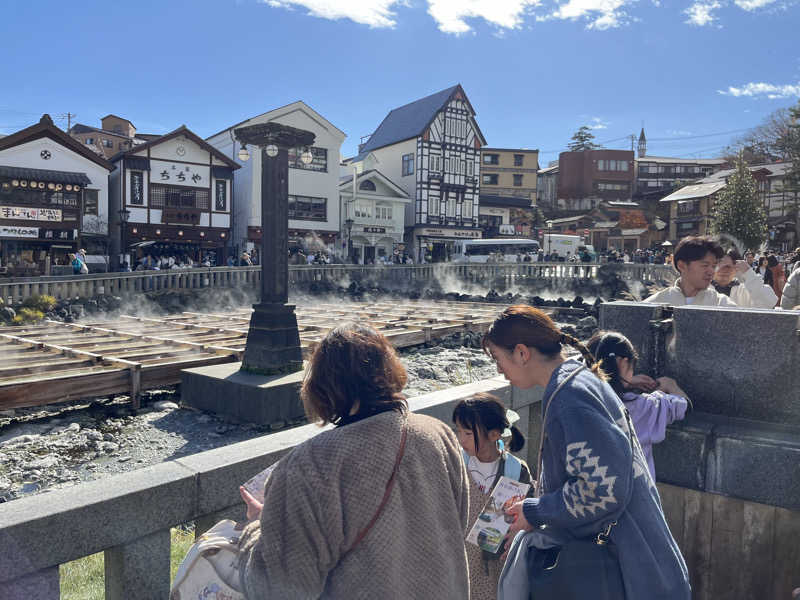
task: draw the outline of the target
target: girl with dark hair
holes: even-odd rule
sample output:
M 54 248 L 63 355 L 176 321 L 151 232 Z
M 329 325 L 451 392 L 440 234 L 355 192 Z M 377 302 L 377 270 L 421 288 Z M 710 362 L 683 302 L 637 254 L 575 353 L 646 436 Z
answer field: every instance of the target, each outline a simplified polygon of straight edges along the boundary
M 654 482 L 656 478 L 652 450 L 652 446 L 664 440 L 667 426 L 673 422 L 684 418 L 687 410 L 691 405 L 687 395 L 671 377 L 661 377 L 655 380 L 646 375 L 633 375 L 638 356 L 632 344 L 624 335 L 614 332 L 598 332 L 586 344 L 608 377 L 608 382 L 623 402 L 630 415 Z
M 605 381 L 605 376 L 586 346 L 569 334 L 562 333 L 544 311 L 520 305 L 507 308 L 494 322 L 484 337 L 483 346 L 496 362 L 499 371 L 516 387 L 527 389 L 544 386 L 542 429 L 534 497 L 512 505 L 509 512 L 517 517 L 508 535 L 514 536 L 520 529 L 531 533 L 515 537 L 499 585 L 505 599 L 506 582 L 517 584 L 515 565 L 527 565 L 527 588 L 513 588 L 519 597 L 574 599 L 581 598 L 628 600 L 689 600 L 691 593 L 686 565 L 665 521 L 657 489 L 647 469 L 647 464 L 620 398 Z M 564 356 L 566 346 L 578 350 L 590 366 Z
M 309 420 L 336 425 L 299 444 L 281 459 L 265 483 L 263 504 L 253 506 L 254 498 L 244 490 L 240 490 L 250 509 L 255 508 L 259 519 L 245 526 L 240 541 L 240 571 L 243 593 L 248 600 L 267 598 L 341 598 L 371 600 L 375 598 L 467 598 L 469 586 L 464 535 L 468 524 L 469 485 L 457 438 L 449 426 L 437 419 L 409 412 L 402 391 L 407 375 L 388 339 L 369 326 L 348 323 L 330 331 L 314 350 L 307 367 L 301 394 Z
M 524 436 L 513 423 L 519 418 L 517 414 L 505 408 L 498 398 L 490 394 L 479 393 L 457 403 L 452 416 L 470 480 L 470 514 L 469 523 L 474 523 L 491 496 L 492 491 L 502 476 L 524 483 L 531 483 L 531 474 L 526 463 L 505 450 L 507 446 L 513 453 L 521 450 L 525 442 Z M 504 551 L 504 545 L 495 553 L 490 553 L 471 544 L 466 544 L 470 578 L 470 600 L 495 600 L 497 596 L 497 583 L 502 567 L 502 561 L 498 560 Z

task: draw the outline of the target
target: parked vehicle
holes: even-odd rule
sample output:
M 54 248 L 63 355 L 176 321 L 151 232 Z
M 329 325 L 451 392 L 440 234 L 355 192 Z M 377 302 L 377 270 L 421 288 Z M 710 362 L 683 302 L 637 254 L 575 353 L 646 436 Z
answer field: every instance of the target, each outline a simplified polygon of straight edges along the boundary
M 505 262 L 516 263 L 519 255 L 532 257 L 538 253 L 539 245 L 537 241 L 529 239 L 507 238 L 498 238 L 496 239 L 487 239 L 465 240 L 457 243 L 454 260 L 458 262 L 483 263 L 490 262 Z

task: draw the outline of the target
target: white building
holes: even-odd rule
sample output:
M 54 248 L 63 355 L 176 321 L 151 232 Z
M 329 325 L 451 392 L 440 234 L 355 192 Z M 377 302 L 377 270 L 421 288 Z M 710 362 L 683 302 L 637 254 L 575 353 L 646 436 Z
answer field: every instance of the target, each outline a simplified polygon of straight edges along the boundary
M 370 170 L 358 174 L 355 178 L 352 174 L 342 177 L 339 188 L 342 208 L 341 239 L 337 249 L 343 255 L 347 255 L 347 243 L 349 238 L 351 245 L 351 258 L 353 262 L 363 264 L 377 261 L 382 257 L 392 258 L 395 249 L 399 252 L 405 249 L 404 242 L 405 209 L 411 202 L 408 193 L 377 170 Z
M 233 216 L 234 240 L 241 249 L 251 249 L 261 241 L 261 154 L 257 149 L 249 148 L 251 158 L 247 161 L 238 160 L 239 143 L 234 136 L 234 130 L 240 127 L 269 122 L 273 122 L 313 132 L 316 138 L 312 148 L 313 160 L 308 166 L 299 159 L 302 150 L 289 153 L 289 248 L 319 249 L 321 244 L 333 253 L 340 222 L 339 207 L 339 177 L 340 149 L 346 135 L 301 100 L 233 125 L 207 138 L 208 143 L 238 162 L 242 168 L 236 171 L 234 183 L 236 211 Z
M 110 163 L 54 126 L 49 115 L 43 115 L 39 123 L 3 138 L 0 142 L 0 264 L 11 274 L 28 275 L 57 273 L 53 266 L 67 264 L 69 253 L 84 247 L 90 255 L 106 255 L 109 226 L 108 194 Z
M 475 121 L 475 112 L 460 85 L 452 87 L 390 111 L 366 143 L 360 146 L 358 155 L 346 161 L 360 172 L 376 169 L 405 190 L 414 201 L 406 210 L 406 240 L 415 259 L 447 260 L 453 254 L 455 242 L 460 239 L 481 237 L 478 221 L 480 182 L 480 149 L 487 143 Z
M 124 207 L 130 214 L 121 239 L 114 235 L 114 256 L 123 245 L 134 269 L 138 253 L 191 259 L 197 263 L 208 257 L 213 264 L 224 265 L 231 234 L 233 171 L 239 168 L 238 164 L 182 125 L 176 130 L 116 155 L 112 159 L 115 168 L 110 177 L 111 204 L 116 233 L 120 231 L 119 210 Z

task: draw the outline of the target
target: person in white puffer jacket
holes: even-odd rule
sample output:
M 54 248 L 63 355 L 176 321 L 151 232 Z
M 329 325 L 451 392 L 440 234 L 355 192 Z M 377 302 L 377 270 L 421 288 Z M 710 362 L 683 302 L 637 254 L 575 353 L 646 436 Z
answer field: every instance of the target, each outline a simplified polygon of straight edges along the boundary
M 720 260 L 717 266 L 712 284 L 716 291 L 727 296 L 740 307 L 747 308 L 757 308 L 772 309 L 778 304 L 778 297 L 770 286 L 764 284 L 762 278 L 756 274 L 747 262 L 741 259 L 741 254 L 734 248 L 730 248 Z

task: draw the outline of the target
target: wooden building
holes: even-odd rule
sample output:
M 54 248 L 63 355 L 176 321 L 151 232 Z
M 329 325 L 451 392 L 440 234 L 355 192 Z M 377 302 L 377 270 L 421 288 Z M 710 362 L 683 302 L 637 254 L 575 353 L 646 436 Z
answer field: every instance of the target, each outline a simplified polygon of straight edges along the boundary
M 49 115 L 44 115 L 37 124 L 0 139 L 0 274 L 20 276 L 59 274 L 69 270 L 69 254 L 85 247 L 89 254 L 103 255 L 107 246 L 109 216 L 108 209 L 108 178 L 112 165 L 54 125 Z
M 144 254 L 190 258 L 195 262 L 209 261 L 211 265 L 224 265 L 230 240 L 233 190 L 233 172 L 240 166 L 183 125 L 176 130 L 113 157 L 112 162 L 115 168 L 110 177 L 111 213 L 118 233 L 114 238 L 114 256 L 122 249 L 132 268 Z M 129 213 L 127 223 L 120 223 L 122 208 Z

